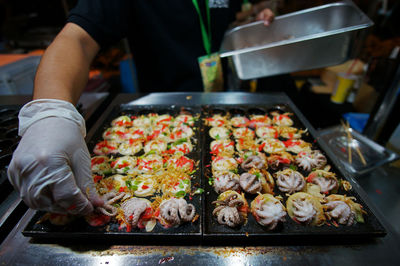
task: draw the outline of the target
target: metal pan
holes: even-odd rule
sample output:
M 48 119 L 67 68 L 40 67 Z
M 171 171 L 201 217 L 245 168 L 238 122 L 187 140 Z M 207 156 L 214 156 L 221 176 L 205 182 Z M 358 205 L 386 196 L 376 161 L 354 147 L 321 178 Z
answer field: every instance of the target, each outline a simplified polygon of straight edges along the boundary
M 339 227 L 324 225 L 319 227 L 302 225 L 295 222 L 287 215 L 286 222 L 282 223 L 274 230 L 270 231 L 257 223 L 252 214 L 248 213 L 248 220 L 247 224 L 234 228 L 219 224 L 216 219 L 212 214 L 214 207 L 212 202 L 216 200 L 218 195 L 210 184 L 204 180 L 205 188 L 204 209 L 203 240 L 207 243 L 215 243 L 219 242 L 233 241 L 237 244 L 251 243 L 252 244 L 261 244 L 271 240 L 296 239 L 306 238 L 311 239 L 324 238 L 328 239 L 341 238 L 368 237 L 382 237 L 387 234 L 385 230 L 372 212 L 354 189 L 347 192 L 340 188 L 337 194 L 344 194 L 355 197 L 357 203 L 360 203 L 368 214 L 364 216 L 365 223 L 358 223 L 352 226 L 347 226 L 339 225 Z M 209 117 L 216 112 L 222 112 L 229 115 L 233 113 L 241 113 L 248 117 L 256 110 L 261 110 L 267 115 L 271 110 L 278 110 L 295 114 L 291 117 L 294 122 L 294 127 L 305 129 L 304 125 L 298 117 L 289 106 L 280 104 L 281 105 L 212 105 L 203 107 L 203 117 Z M 210 170 L 211 157 L 209 145 L 212 140 L 207 133 L 210 127 L 205 127 L 203 137 L 203 163 L 204 167 L 203 172 L 205 179 L 211 176 L 211 168 Z M 336 173 L 338 178 L 348 180 L 334 165 L 328 156 L 321 147 L 313 134 L 303 135 L 302 139 L 313 144 L 312 149 L 318 149 L 322 151 L 327 158 L 329 163 L 332 167 L 330 171 Z M 274 194 L 282 196 L 284 206 L 288 197 L 275 187 Z M 246 199 L 249 205 L 256 195 L 246 194 Z M 308 172 L 297 170 L 307 177 Z M 267 170 L 272 174 L 277 171 L 269 169 Z M 243 172 L 240 167 L 239 174 Z
M 341 63 L 350 58 L 359 30 L 372 26 L 373 22 L 354 4 L 350 1 L 341 1 L 304 10 L 276 17 L 273 23 L 266 28 L 261 21 L 234 28 L 226 33 L 220 51 L 220 57 L 230 57 L 233 61 L 238 78 L 245 80 L 309 69 L 318 68 Z
M 158 243 L 162 242 L 177 243 L 184 243 L 187 241 L 198 243 L 201 239 L 202 233 L 201 228 L 202 218 L 201 209 L 202 195 L 196 195 L 192 197 L 185 196 L 186 200 L 194 205 L 196 209 L 196 213 L 200 215 L 199 219 L 193 223 L 186 223 L 176 227 L 166 229 L 158 223 L 152 232 L 148 232 L 138 229 L 132 229 L 131 233 L 123 229 L 119 229 L 119 225 L 113 222 L 101 227 L 92 227 L 82 218 L 77 219 L 71 223 L 64 226 L 58 226 L 52 225 L 49 221 L 39 222 L 45 213 L 38 211 L 28 224 L 22 233 L 26 236 L 41 238 L 89 238 L 98 239 L 102 238 L 119 239 L 128 239 L 131 241 L 141 243 Z M 168 113 L 172 115 L 177 114 L 183 109 L 195 116 L 200 113 L 200 109 L 186 106 L 151 106 L 153 105 L 139 107 L 130 105 L 122 105 L 115 108 L 96 131 L 92 138 L 88 142 L 89 151 L 92 151 L 96 143 L 102 140 L 102 133 L 109 127 L 112 120 L 121 115 L 136 115 L 151 113 Z M 197 143 L 193 143 L 194 148 L 192 152 L 186 155 L 190 158 L 196 161 L 200 161 L 200 143 L 198 140 Z M 192 175 L 192 189 L 196 182 L 198 187 L 202 187 L 201 180 L 201 167 L 197 172 Z M 200 136 L 200 120 L 195 123 L 195 139 L 199 140 Z M 146 198 L 151 200 L 151 196 Z

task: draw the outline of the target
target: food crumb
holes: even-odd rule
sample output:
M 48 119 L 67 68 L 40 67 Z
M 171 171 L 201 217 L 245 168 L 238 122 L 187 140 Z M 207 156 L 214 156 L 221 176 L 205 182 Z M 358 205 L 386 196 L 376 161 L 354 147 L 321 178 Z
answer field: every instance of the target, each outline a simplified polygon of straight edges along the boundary
M 192 96 L 186 96 L 187 101 L 188 100 L 191 100 L 192 98 Z
M 287 257 L 285 255 L 282 259 L 284 260 L 282 261 L 286 261 L 287 259 Z
M 245 232 L 246 237 L 249 237 L 249 233 L 247 232 Z
M 166 257 L 159 260 L 158 264 L 163 264 L 167 262 L 175 260 L 174 259 L 174 257 L 172 256 L 170 257 Z

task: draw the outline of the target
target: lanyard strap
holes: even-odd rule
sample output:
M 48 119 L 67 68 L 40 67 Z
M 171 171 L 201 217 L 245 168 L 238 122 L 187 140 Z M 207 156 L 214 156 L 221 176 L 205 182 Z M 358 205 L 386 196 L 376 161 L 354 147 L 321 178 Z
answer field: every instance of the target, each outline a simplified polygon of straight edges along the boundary
M 206 8 L 207 21 L 208 25 L 208 29 L 206 29 L 201 13 L 197 0 L 192 0 L 194 6 L 198 14 L 199 18 L 201 31 L 202 34 L 203 44 L 206 52 L 210 57 L 211 53 L 211 31 L 210 14 L 209 1 L 205 0 Z

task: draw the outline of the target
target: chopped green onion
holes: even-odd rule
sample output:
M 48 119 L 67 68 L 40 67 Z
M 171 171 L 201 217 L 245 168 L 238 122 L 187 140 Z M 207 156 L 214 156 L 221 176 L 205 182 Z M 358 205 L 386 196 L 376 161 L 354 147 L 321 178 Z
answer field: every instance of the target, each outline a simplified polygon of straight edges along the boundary
M 192 194 L 201 194 L 205 191 L 203 190 L 205 189 L 199 188 Z
M 176 193 L 175 194 L 176 197 L 184 197 L 186 194 L 186 192 L 182 190 L 183 191 L 179 191 Z

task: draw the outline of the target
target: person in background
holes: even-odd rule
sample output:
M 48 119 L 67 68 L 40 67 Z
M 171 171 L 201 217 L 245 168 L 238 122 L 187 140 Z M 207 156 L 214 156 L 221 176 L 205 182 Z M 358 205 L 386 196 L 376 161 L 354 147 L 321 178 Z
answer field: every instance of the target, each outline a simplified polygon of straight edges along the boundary
M 224 33 L 232 22 L 236 20 L 236 14 L 242 21 L 254 13 L 255 19 L 262 20 L 266 26 L 273 21 L 274 15 L 271 10 L 264 8 L 263 4 L 257 5 L 241 14 L 242 1 L 228 0 L 194 0 L 190 1 L 174 0 L 140 0 L 136 1 L 122 0 L 81 0 L 70 13 L 67 23 L 48 48 L 43 56 L 35 78 L 33 100 L 22 107 L 19 116 L 19 135 L 23 137 L 14 153 L 8 171 L 9 180 L 29 207 L 55 213 L 85 215 L 91 213 L 96 206 L 101 206 L 103 202 L 96 192 L 91 173 L 89 152 L 84 139 L 86 132 L 84 119 L 74 108 L 87 82 L 90 64 L 100 49 L 108 46 L 124 38 L 128 39 L 137 69 L 139 88 L 147 92 L 160 91 L 202 91 L 202 80 L 197 58 L 206 54 L 200 20 L 207 21 L 207 8 L 210 13 L 210 52 L 216 52 L 221 44 Z

